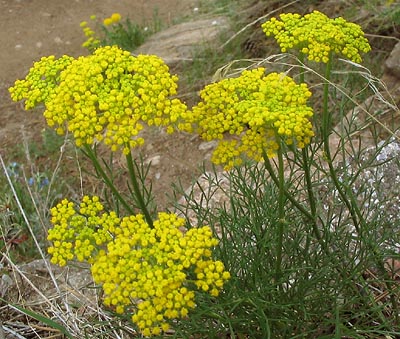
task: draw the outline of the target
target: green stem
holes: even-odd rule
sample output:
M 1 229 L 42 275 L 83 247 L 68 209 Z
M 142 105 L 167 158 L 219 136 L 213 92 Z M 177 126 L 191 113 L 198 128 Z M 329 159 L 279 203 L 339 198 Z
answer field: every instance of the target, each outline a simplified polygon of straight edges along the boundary
M 129 174 L 130 179 L 137 202 L 139 208 L 142 212 L 150 228 L 153 228 L 153 220 L 149 212 L 143 196 L 143 194 L 141 190 L 138 182 L 136 173 L 133 162 L 134 162 L 131 152 L 129 152 L 126 156 L 127 163 Z
M 322 238 L 322 237 L 318 228 L 316 217 L 311 213 L 302 205 L 298 201 L 293 195 L 291 195 L 284 186 L 283 191 L 285 196 L 302 214 L 311 224 L 313 229 L 314 234 L 317 240 L 326 253 L 328 254 L 330 253 L 329 249 L 327 245 Z M 265 166 L 267 170 L 270 175 L 273 182 L 279 187 L 279 180 L 275 173 L 267 154 L 263 151 L 263 157 Z M 311 180 L 310 183 L 311 186 Z
M 84 145 L 84 148 L 87 155 L 93 164 L 96 170 L 96 171 L 101 177 L 104 182 L 111 190 L 114 195 L 121 203 L 130 214 L 134 214 L 134 210 L 132 208 L 126 201 L 119 192 L 108 175 L 107 174 L 103 169 L 97 158 L 97 157 L 92 148 L 88 145 Z
M 308 147 L 302 148 L 303 167 L 302 167 L 304 171 L 305 181 L 308 197 L 311 212 L 312 222 L 313 231 L 315 236 L 320 243 L 324 243 L 324 249 L 326 246 L 325 242 L 322 241 L 322 237 L 319 229 L 317 225 L 317 214 L 316 201 L 312 185 L 312 181 L 311 177 L 309 157 L 307 151 Z
M 277 255 L 275 271 L 275 277 L 277 284 L 281 280 L 282 262 L 283 242 L 284 228 L 286 223 L 285 218 L 284 203 L 285 205 L 285 186 L 284 169 L 284 165 L 282 151 L 282 145 L 279 146 L 278 153 L 278 187 L 279 191 L 278 200 L 278 230 L 277 247 L 276 251 Z
M 326 65 L 325 74 L 325 81 L 323 87 L 323 100 L 322 123 L 322 138 L 324 145 L 329 147 L 329 137 L 331 130 L 331 117 L 329 113 L 329 85 L 332 66 L 331 56 L 329 60 Z
M 322 237 L 319 229 L 317 226 L 317 214 L 316 201 L 312 184 L 311 174 L 310 167 L 311 169 L 308 152 L 309 147 L 304 147 L 302 150 L 303 167 L 304 171 L 305 183 L 307 191 L 310 208 L 311 212 L 312 220 L 312 225 L 314 234 L 318 241 L 322 244 Z M 300 52 L 299 59 L 301 63 L 300 74 L 300 83 L 305 83 L 305 69 L 303 65 L 304 63 L 304 54 Z M 327 96 L 326 99 L 326 104 L 328 103 Z
M 313 221 L 313 218 L 309 211 L 302 206 L 284 187 L 284 192 L 287 199 L 305 216 L 309 221 Z M 263 153 L 263 158 L 265 166 L 267 170 L 271 177 L 271 178 L 275 185 L 279 186 L 279 180 L 275 173 L 275 172 L 267 155 L 264 150 Z

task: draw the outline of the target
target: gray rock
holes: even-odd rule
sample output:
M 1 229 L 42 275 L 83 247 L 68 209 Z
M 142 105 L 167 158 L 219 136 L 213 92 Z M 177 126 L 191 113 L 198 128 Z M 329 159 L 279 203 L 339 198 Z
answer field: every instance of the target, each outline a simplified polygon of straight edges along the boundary
M 387 70 L 400 79 L 400 42 L 398 42 L 395 46 L 385 63 Z
M 211 140 L 213 141 L 203 142 L 201 143 L 198 148 L 201 151 L 208 151 L 214 149 L 218 144 L 218 140 Z
M 174 66 L 181 61 L 188 61 L 192 60 L 194 48 L 202 44 L 207 43 L 215 42 L 218 35 L 223 31 L 229 29 L 229 24 L 227 18 L 221 16 L 189 22 L 182 23 L 174 26 L 155 34 L 134 52 L 137 54 L 154 54 L 160 57 L 170 66 Z

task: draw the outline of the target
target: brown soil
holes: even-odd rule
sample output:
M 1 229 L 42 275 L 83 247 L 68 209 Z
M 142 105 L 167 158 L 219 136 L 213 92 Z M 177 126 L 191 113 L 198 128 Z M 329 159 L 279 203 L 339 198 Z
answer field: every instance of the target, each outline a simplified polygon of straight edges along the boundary
M 39 110 L 25 112 L 21 103 L 12 103 L 7 90 L 16 79 L 24 78 L 33 62 L 43 56 L 52 55 L 60 56 L 66 54 L 76 57 L 88 53 L 81 45 L 85 38 L 79 25 L 81 21 L 88 20 L 93 13 L 99 18 L 109 17 L 113 12 L 119 12 L 124 17 L 128 17 L 133 21 L 142 24 L 151 22 L 155 12 L 164 26 L 169 26 L 176 20 L 185 15 L 192 13 L 198 2 L 197 0 L 122 0 L 118 1 L 108 0 L 95 1 L 91 0 L 56 1 L 50 0 L 2 0 L 0 4 L 0 15 L 2 26 L 0 37 L 2 44 L 0 55 L 0 111 L 2 118 L 0 122 L 0 155 L 8 161 L 18 161 L 15 156 L 15 150 L 21 149 L 23 139 L 29 144 L 35 143 L 41 144 L 41 132 L 46 125 Z M 186 185 L 197 173 L 197 167 L 207 154 L 199 149 L 200 141 L 184 134 L 167 136 L 162 131 L 148 131 L 148 141 L 143 151 L 145 160 L 152 159 L 154 164 L 151 168 L 150 178 L 153 182 L 153 190 L 160 195 L 158 201 L 163 206 L 166 200 L 165 193 L 169 191 L 171 183 L 179 179 Z M 38 157 L 39 166 L 44 167 L 48 166 L 46 157 Z M 52 167 L 40 170 L 48 170 Z

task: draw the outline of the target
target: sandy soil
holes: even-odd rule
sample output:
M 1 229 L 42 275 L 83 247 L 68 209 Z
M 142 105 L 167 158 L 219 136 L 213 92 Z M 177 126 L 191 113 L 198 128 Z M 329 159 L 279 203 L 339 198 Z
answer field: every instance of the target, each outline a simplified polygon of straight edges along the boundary
M 14 149 L 24 137 L 28 142 L 40 139 L 40 131 L 46 126 L 40 112 L 28 112 L 24 111 L 21 103 L 12 103 L 6 90 L 18 78 L 23 78 L 26 74 L 34 61 L 43 56 L 68 54 L 76 57 L 88 53 L 81 45 L 85 39 L 79 25 L 81 21 L 88 20 L 93 13 L 99 18 L 105 18 L 115 12 L 121 13 L 123 17 L 127 17 L 139 23 L 146 23 L 151 20 L 156 10 L 158 17 L 165 26 L 171 25 L 176 20 L 183 16 L 191 13 L 198 4 L 197 0 L 57 0 L 0 0 L 0 20 L 2 28 L 0 35 L 0 39 L 2 47 L 0 53 L 0 113 L 2 117 L 0 121 L 0 153 L 2 157 L 11 160 L 10 149 Z M 169 190 L 170 183 L 178 178 L 185 184 L 190 182 L 197 173 L 196 168 L 209 150 L 199 150 L 199 140 L 183 135 L 168 136 L 160 131 L 150 132 L 148 142 L 143 151 L 145 159 L 152 159 L 159 163 L 153 166 L 150 174 L 155 191 L 164 193 Z M 165 198 L 160 198 L 162 204 Z
M 2 44 L 0 55 L 0 72 L 2 81 L 10 81 L 25 74 L 32 62 L 44 55 L 53 54 L 57 55 L 68 54 L 74 56 L 78 56 L 86 52 L 80 45 L 84 40 L 79 23 L 84 20 L 88 20 L 90 15 L 95 14 L 101 18 L 107 17 L 114 12 L 119 12 L 123 16 L 139 23 L 145 23 L 152 19 L 156 10 L 160 19 L 167 25 L 172 24 L 173 20 L 191 11 L 195 5 L 197 1 L 193 0 L 61 0 L 2 0 L 0 4 L 0 14 L 2 25 L 0 36 Z

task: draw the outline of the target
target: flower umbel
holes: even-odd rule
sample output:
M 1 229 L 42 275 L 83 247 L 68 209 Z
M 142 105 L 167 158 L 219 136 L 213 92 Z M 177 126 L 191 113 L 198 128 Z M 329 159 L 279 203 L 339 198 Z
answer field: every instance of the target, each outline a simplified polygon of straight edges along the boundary
M 35 62 L 33 66 L 24 80 L 17 80 L 13 87 L 9 88 L 12 100 L 17 101 L 25 99 L 25 109 L 28 110 L 33 108 L 41 103 L 46 103 L 49 99 L 51 94 L 54 90 L 60 80 L 60 73 L 71 64 L 74 59 L 69 56 L 65 55 L 56 60 L 55 56 L 42 57 L 39 61 Z
M 186 111 L 186 106 L 179 99 L 169 99 L 176 94 L 177 86 L 177 77 L 170 74 L 168 66 L 158 57 L 153 55 L 143 55 L 133 56 L 130 52 L 122 50 L 116 46 L 105 46 L 97 49 L 93 55 L 85 56 L 73 60 L 69 57 L 64 57 L 60 60 L 55 61 L 53 57 L 42 59 L 40 64 L 33 67 L 25 80 L 17 81 L 10 91 L 14 100 L 27 99 L 27 108 L 44 101 L 46 109 L 44 115 L 49 126 L 55 128 L 59 134 L 64 133 L 65 128 L 74 135 L 77 146 L 102 141 L 114 151 L 121 149 L 126 153 L 133 147 L 143 144 L 144 140 L 138 135 L 144 124 L 168 127 L 166 132 L 173 133 L 173 127 L 182 113 Z M 41 80 L 43 76 L 47 72 L 58 76 L 46 77 L 45 81 Z
M 85 196 L 77 209 L 72 202 L 64 200 L 51 210 L 53 227 L 49 232 L 48 239 L 54 244 L 47 250 L 52 256 L 51 262 L 62 266 L 71 260 L 86 261 L 92 264 L 91 271 L 95 282 L 101 285 L 104 291 L 104 303 L 113 308 L 117 313 L 132 312 L 132 318 L 145 336 L 157 335 L 169 328 L 168 320 L 186 317 L 191 309 L 196 308 L 195 289 L 217 296 L 230 275 L 225 269 L 223 262 L 211 260 L 212 248 L 218 244 L 218 240 L 212 237 L 212 230 L 207 226 L 194 228 L 184 231 L 185 220 L 174 214 L 160 212 L 154 223 L 154 227 L 150 228 L 141 214 L 118 218 L 114 212 L 103 212 L 103 207 L 98 198 Z
M 299 14 L 288 13 L 279 15 L 281 20 L 273 18 L 261 25 L 263 30 L 267 36 L 273 35 L 278 43 L 283 53 L 291 49 L 296 49 L 307 56 L 309 60 L 327 63 L 333 53 L 358 63 L 362 61 L 360 53 L 368 53 L 371 49 L 368 40 L 364 37 L 364 33 L 359 25 L 347 21 L 341 17 L 333 19 L 318 11 L 314 11 L 301 17 Z
M 121 15 L 118 13 L 113 13 L 110 17 L 106 18 L 103 20 L 103 24 L 106 26 L 109 26 L 115 23 L 116 23 L 120 22 L 121 18 Z
M 313 114 L 313 110 L 305 104 L 311 93 L 305 84 L 296 84 L 293 79 L 284 74 L 272 73 L 265 75 L 265 68 L 258 68 L 253 70 L 245 70 L 238 78 L 228 78 L 206 86 L 200 93 L 202 101 L 194 107 L 191 113 L 185 118 L 194 125 L 195 130 L 205 140 L 221 139 L 221 141 L 213 153 L 212 161 L 217 164 L 223 164 L 227 169 L 240 164 L 242 160 L 241 155 L 257 161 L 261 161 L 264 150 L 269 157 L 273 157 L 278 149 L 280 140 L 288 144 L 294 144 L 301 149 L 310 142 L 310 138 L 314 135 L 310 119 Z

